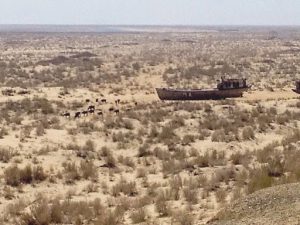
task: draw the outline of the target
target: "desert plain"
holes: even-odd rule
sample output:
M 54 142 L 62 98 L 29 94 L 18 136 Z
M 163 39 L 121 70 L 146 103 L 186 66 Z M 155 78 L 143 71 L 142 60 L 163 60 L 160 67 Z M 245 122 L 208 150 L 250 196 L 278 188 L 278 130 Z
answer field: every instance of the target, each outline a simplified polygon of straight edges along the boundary
M 222 213 L 230 204 L 262 189 L 279 185 L 299 182 L 300 178 L 300 129 L 300 96 L 292 91 L 300 75 L 300 27 L 285 27 L 189 28 L 127 28 L 119 32 L 0 32 L 0 224 L 44 225 L 51 224 L 93 224 L 97 225 L 132 224 L 205 224 L 231 217 Z M 253 86 L 243 97 L 234 99 L 197 101 L 160 101 L 154 89 L 158 87 L 189 88 L 215 88 L 217 81 L 223 76 L 230 78 L 245 78 Z

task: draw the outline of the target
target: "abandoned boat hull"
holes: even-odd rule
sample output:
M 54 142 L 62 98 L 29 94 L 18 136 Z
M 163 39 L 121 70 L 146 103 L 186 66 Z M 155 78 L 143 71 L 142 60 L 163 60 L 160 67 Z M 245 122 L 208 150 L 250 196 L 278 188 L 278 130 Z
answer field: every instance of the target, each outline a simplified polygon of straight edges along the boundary
M 189 90 L 183 89 L 176 89 L 160 88 L 156 88 L 157 93 L 159 98 L 162 100 L 214 100 L 230 98 L 234 98 L 241 97 L 243 96 L 243 92 L 247 91 L 250 87 L 249 87 L 244 88 L 232 89 L 227 90 L 211 89 L 193 89 Z
M 300 89 L 292 89 L 295 93 L 300 94 Z

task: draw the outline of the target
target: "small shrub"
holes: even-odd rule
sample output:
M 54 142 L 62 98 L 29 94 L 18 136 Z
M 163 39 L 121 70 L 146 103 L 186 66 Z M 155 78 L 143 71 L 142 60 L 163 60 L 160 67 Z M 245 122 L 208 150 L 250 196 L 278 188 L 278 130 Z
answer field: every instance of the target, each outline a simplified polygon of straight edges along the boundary
M 196 139 L 194 135 L 190 135 L 188 134 L 184 136 L 182 140 L 182 145 L 189 145 L 194 142 L 195 142 L 195 138 Z
M 36 135 L 39 136 L 43 136 L 45 133 L 45 129 L 42 123 L 39 123 L 37 127 L 36 128 Z
M 112 187 L 112 195 L 116 197 L 119 196 L 120 193 L 122 193 L 128 196 L 133 196 L 137 195 L 138 191 L 137 193 L 136 183 L 134 182 L 128 182 L 122 178 L 117 184 Z
M 196 189 L 192 189 L 191 187 L 187 187 L 186 189 L 185 187 L 183 191 L 184 195 L 184 196 L 187 202 L 193 204 L 193 205 L 198 204 L 198 190 Z
M 170 212 L 170 210 L 168 206 L 167 202 L 163 197 L 159 197 L 155 202 L 155 207 L 157 212 L 158 212 L 160 217 L 164 217 L 169 216 Z
M 4 178 L 7 185 L 14 186 L 19 186 L 21 182 L 20 176 L 20 172 L 19 169 L 17 165 L 14 165 L 9 167 L 4 170 Z
M 64 166 L 63 173 L 64 174 L 65 174 L 66 183 L 70 184 L 75 183 L 73 182 L 80 179 L 80 176 L 78 168 L 76 164 L 74 163 L 76 162 L 65 162 L 67 163 L 63 163 L 63 168 Z
M 11 158 L 13 158 L 16 154 L 13 150 L 4 148 L 0 148 L 0 161 L 4 163 L 8 163 L 9 162 Z
M 110 155 L 109 153 L 105 159 L 105 166 L 109 168 L 115 168 L 117 164 L 116 165 L 116 160 L 112 154 L 111 152 Z
M 254 132 L 252 127 L 248 126 L 244 128 L 242 132 L 242 136 L 243 140 L 253 140 L 255 137 Z
M 2 127 L 1 129 L 0 127 L 0 139 L 1 139 L 6 135 L 8 135 L 8 132 L 6 128 Z
M 214 131 L 211 138 L 212 142 L 226 142 L 227 139 L 225 133 L 223 129 L 218 130 Z
M 173 216 L 178 223 L 180 225 L 193 225 L 194 223 L 194 217 L 186 211 L 185 210 L 183 211 L 177 211 L 173 213 Z
M 233 154 L 232 154 L 230 158 L 230 159 L 234 165 L 238 165 L 241 164 L 244 157 L 244 155 L 242 153 L 238 152 Z
M 88 178 L 95 180 L 99 179 L 98 178 L 98 175 L 96 166 L 94 165 L 92 161 L 81 161 L 80 166 L 81 173 L 83 178 L 86 179 L 90 179 Z
M 145 144 L 141 146 L 138 150 L 138 157 L 143 157 L 151 155 L 150 148 L 149 150 L 150 146 L 147 144 Z
M 223 189 L 218 189 L 215 194 L 217 202 L 221 203 L 222 204 L 226 202 L 227 192 Z
M 133 223 L 134 224 L 141 223 L 146 221 L 146 210 L 143 208 L 139 208 L 141 209 L 138 209 L 131 213 L 130 217 Z
M 263 189 L 269 187 L 271 187 L 273 183 L 273 181 L 272 177 L 268 176 L 268 172 L 264 169 L 257 169 L 259 170 L 252 171 L 248 185 L 248 193 L 252 193 L 258 190 Z

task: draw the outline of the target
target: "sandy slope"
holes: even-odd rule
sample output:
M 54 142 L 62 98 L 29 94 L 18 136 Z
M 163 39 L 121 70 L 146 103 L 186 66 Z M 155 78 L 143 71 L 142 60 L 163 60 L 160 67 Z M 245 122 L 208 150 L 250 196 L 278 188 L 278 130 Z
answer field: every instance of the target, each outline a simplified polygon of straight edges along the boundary
M 294 225 L 299 224 L 300 216 L 300 186 L 299 182 L 294 184 L 289 184 L 265 189 L 254 193 L 250 195 L 245 198 L 239 200 L 228 207 L 221 212 L 215 219 L 220 220 L 215 222 L 209 223 L 215 225 L 251 225 L 267 224 L 280 225 L 284 224 L 287 225 Z

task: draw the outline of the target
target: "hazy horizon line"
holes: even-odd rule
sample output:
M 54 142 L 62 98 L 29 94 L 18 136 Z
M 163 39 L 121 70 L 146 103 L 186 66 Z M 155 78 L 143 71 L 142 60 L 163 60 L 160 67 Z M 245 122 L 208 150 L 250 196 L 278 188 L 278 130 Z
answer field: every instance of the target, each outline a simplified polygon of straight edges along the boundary
M 4 23 L 0 23 L 0 26 L 113 26 L 117 27 L 124 26 L 145 26 L 152 27 L 150 26 L 161 27 L 213 27 L 218 26 L 239 27 L 248 27 L 246 26 L 255 27 L 300 27 L 300 23 L 299 25 L 283 24 L 279 25 L 275 24 L 54 24 L 56 23 L 50 24 L 37 24 L 39 23 L 25 24 Z

